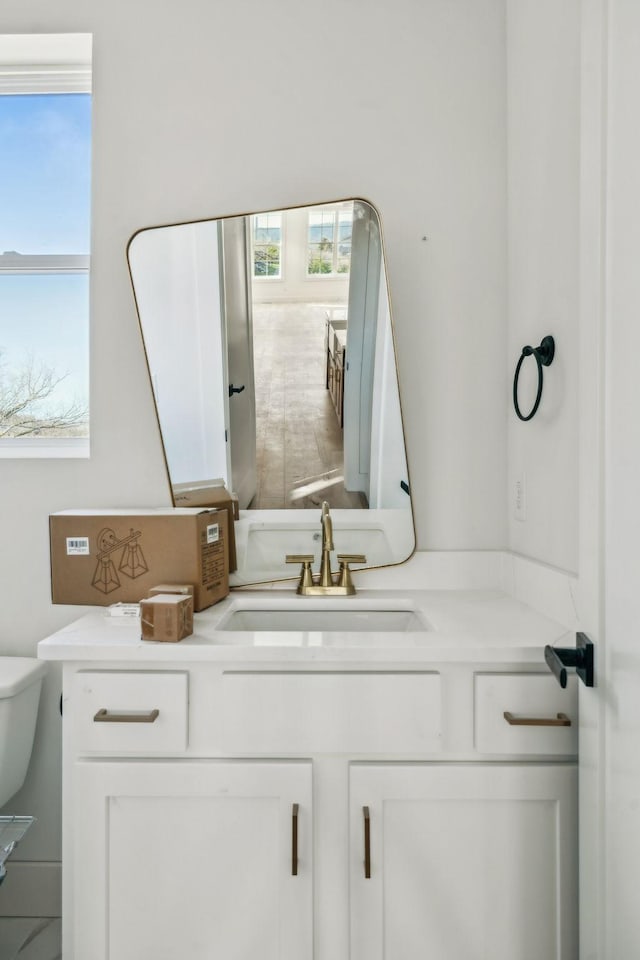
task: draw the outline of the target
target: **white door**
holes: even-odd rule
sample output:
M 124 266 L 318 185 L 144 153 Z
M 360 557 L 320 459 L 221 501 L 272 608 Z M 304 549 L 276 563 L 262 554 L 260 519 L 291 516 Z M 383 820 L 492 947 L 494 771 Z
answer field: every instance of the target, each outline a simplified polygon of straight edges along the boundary
M 360 204 L 356 201 L 354 205 L 348 312 L 348 327 L 346 357 L 344 376 L 344 477 L 346 490 L 362 490 L 369 498 L 374 364 L 375 357 L 382 258 L 381 240 L 377 216 L 368 204 Z
M 78 810 L 74 830 L 74 890 L 73 949 L 65 944 L 65 960 L 212 960 L 312 960 L 312 885 L 311 764 L 303 762 L 143 761 L 77 763 L 74 772 Z
M 465 764 L 365 764 L 352 766 L 350 780 L 351 960 L 574 960 L 577 956 L 577 773 L 575 765 Z
M 605 64 L 603 88 L 607 97 L 605 123 L 607 154 L 602 182 L 606 184 L 606 219 L 601 236 L 606 248 L 604 313 L 606 324 L 605 348 L 604 493 L 599 521 L 603 523 L 602 548 L 603 641 L 596 652 L 596 677 L 602 722 L 599 790 L 604 814 L 601 858 L 590 861 L 599 868 L 596 902 L 604 903 L 602 922 L 605 943 L 596 960 L 615 960 L 640 956 L 640 737 L 640 667 L 638 631 L 640 505 L 637 482 L 640 475 L 640 379 L 638 375 L 640 296 L 638 213 L 640 201 L 640 143 L 637 118 L 639 84 L 640 4 L 621 0 L 602 3 L 606 18 L 603 32 L 608 59 Z M 584 951 L 585 960 L 597 954 Z
M 228 456 L 230 489 L 238 496 L 240 509 L 245 509 L 254 497 L 257 488 L 255 391 L 253 361 L 253 332 L 247 250 L 246 217 L 228 218 L 220 222 L 221 279 L 223 327 L 223 352 L 227 358 L 226 404 L 228 411 Z

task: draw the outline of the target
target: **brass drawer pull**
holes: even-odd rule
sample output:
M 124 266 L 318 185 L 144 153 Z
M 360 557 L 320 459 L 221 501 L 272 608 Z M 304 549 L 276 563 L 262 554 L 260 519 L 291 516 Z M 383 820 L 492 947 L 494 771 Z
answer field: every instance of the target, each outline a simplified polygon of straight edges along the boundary
M 295 802 L 292 807 L 292 861 L 291 870 L 292 876 L 298 876 L 298 822 L 299 804 Z
M 93 718 L 94 722 L 125 723 L 153 723 L 159 717 L 159 710 L 155 709 L 146 712 L 134 713 L 109 713 L 107 709 L 103 708 L 97 712 Z
M 363 807 L 364 831 L 364 875 L 366 879 L 371 879 L 371 859 L 370 836 L 370 813 L 368 805 Z
M 572 724 L 571 719 L 564 713 L 558 713 L 555 718 L 516 717 L 510 711 L 505 711 L 503 715 L 506 721 L 511 725 L 568 727 Z

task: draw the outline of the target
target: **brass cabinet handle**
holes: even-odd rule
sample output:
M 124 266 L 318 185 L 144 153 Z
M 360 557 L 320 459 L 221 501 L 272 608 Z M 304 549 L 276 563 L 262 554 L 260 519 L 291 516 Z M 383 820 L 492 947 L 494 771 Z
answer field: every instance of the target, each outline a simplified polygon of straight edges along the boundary
M 292 876 L 298 876 L 298 822 L 299 804 L 295 802 L 292 806 L 292 859 L 291 870 Z
M 371 859 L 370 836 L 370 812 L 368 806 L 363 806 L 364 834 L 364 875 L 366 879 L 371 879 Z
M 503 715 L 506 721 L 511 725 L 536 726 L 543 726 L 566 727 L 571 726 L 571 719 L 564 713 L 558 713 L 555 718 L 516 717 L 510 711 L 505 711 Z
M 93 718 L 94 722 L 125 723 L 153 723 L 159 717 L 159 709 L 154 709 L 148 712 L 130 713 L 109 713 L 107 709 L 103 708 L 97 712 Z

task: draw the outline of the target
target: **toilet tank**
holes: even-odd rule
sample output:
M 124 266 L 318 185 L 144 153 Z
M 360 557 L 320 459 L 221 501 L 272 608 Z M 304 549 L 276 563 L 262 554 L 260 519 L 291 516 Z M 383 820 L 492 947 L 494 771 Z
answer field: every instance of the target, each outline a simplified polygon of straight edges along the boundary
M 0 656 L 0 808 L 21 788 L 26 775 L 32 750 L 42 680 L 47 665 L 33 658 Z

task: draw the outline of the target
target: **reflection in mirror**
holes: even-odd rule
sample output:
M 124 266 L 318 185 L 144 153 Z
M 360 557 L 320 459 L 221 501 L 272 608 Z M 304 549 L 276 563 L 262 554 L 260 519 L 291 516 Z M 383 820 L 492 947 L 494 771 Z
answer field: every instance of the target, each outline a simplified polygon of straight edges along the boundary
M 231 579 L 235 585 L 292 576 L 285 554 L 320 554 L 320 507 L 324 500 L 331 506 L 336 553 L 364 553 L 369 567 L 401 562 L 413 552 L 415 539 L 380 224 L 377 211 L 366 201 L 353 200 L 140 230 L 129 243 L 128 258 L 174 503 L 177 490 L 222 483 L 239 498 L 240 518 L 236 523 L 237 570 Z

